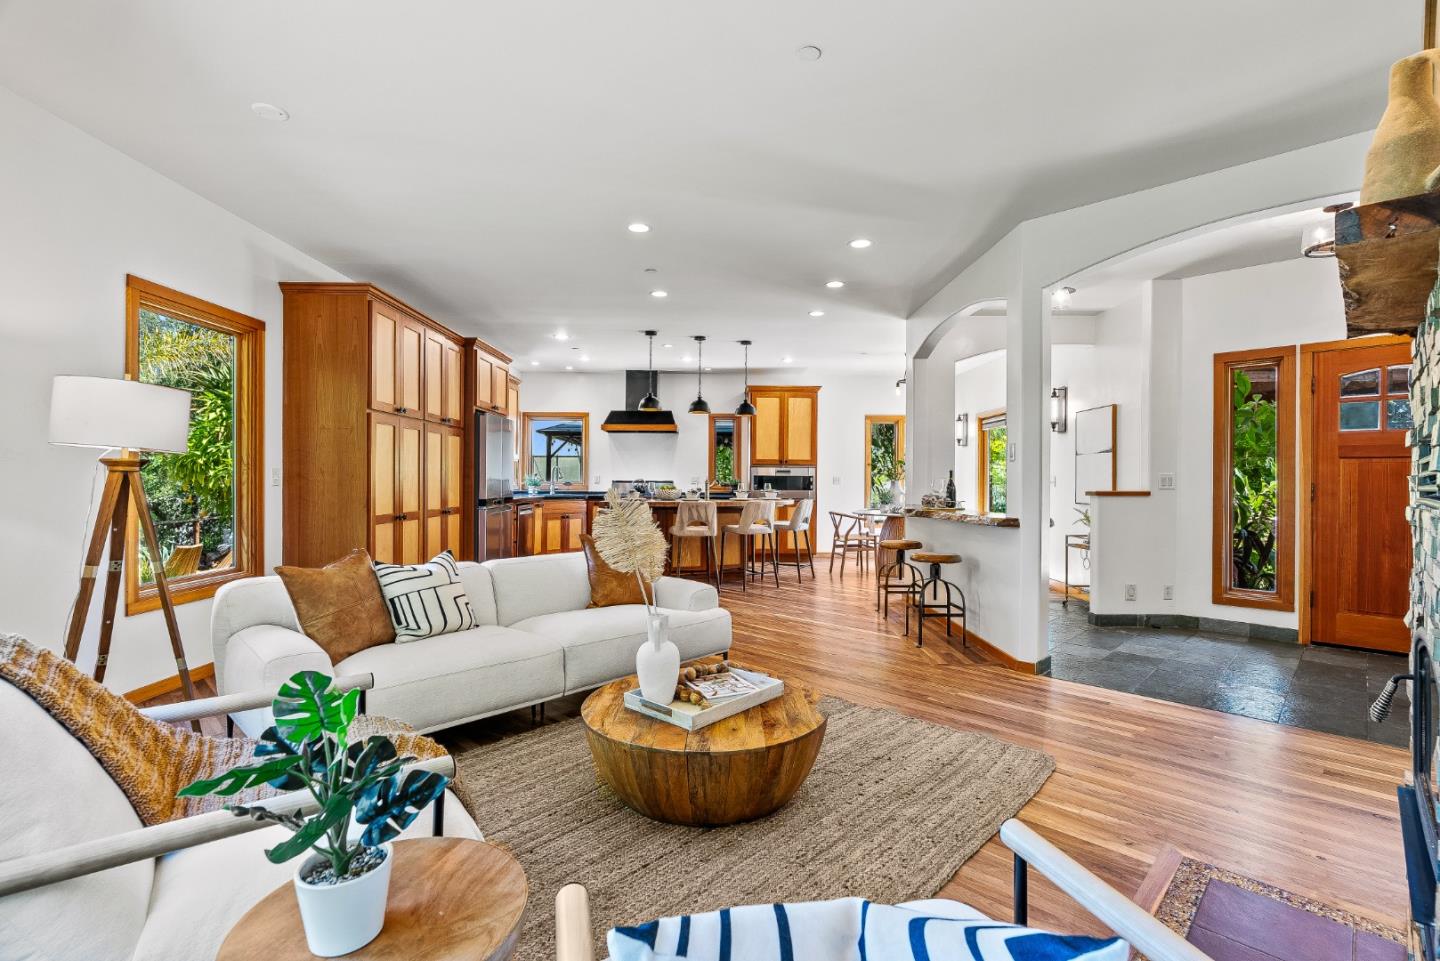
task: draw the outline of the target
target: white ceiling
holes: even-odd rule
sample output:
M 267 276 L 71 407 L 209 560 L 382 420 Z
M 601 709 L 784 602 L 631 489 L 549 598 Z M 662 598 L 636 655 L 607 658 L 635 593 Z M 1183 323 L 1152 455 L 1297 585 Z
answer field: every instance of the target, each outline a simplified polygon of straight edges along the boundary
M 586 352 L 593 370 L 643 365 L 642 328 L 657 327 L 678 353 L 686 335 L 706 333 L 716 369 L 739 364 L 738 338 L 755 340 L 754 365 L 775 366 L 785 354 L 808 366 L 900 370 L 904 316 L 1018 220 L 1367 129 L 1383 109 L 1387 64 L 1417 46 L 1421 3 L 1354 4 L 1353 0 L 1218 0 L 1204 5 L 1111 0 L 1040 5 L 1003 0 L 921 0 L 897 5 L 858 0 L 742 0 L 705 4 L 657 0 L 470 0 L 252 0 L 243 4 L 176 0 L 0 0 L 0 83 L 352 277 L 376 282 L 454 326 L 552 370 Z M 288 123 L 260 121 L 248 107 L 261 100 L 289 110 Z M 795 56 L 804 43 L 824 48 L 818 62 Z M 846 246 L 857 235 L 875 240 L 865 252 Z M 625 230 L 636 219 L 655 228 L 642 236 Z M 549 338 L 559 328 L 576 336 L 564 345 Z

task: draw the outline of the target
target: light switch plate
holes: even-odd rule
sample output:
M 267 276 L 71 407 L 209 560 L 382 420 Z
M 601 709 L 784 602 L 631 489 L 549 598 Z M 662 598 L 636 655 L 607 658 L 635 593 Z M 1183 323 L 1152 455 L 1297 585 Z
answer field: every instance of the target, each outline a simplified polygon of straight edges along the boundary
M 276 467 L 272 469 L 272 486 L 279 487 L 282 483 L 282 473 L 281 468 Z
M 1124 597 L 1127 602 L 1132 602 L 1136 600 L 1137 596 L 1137 588 L 1135 584 L 1126 584 L 1124 588 Z
M 1158 477 L 1158 485 L 1160 490 L 1176 490 L 1176 475 L 1173 473 L 1160 473 Z

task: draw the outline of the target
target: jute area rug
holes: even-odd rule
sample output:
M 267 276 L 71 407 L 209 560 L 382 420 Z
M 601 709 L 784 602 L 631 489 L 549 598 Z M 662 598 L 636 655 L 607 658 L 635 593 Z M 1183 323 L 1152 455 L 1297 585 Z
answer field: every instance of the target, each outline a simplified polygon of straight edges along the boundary
M 613 925 L 747 904 L 858 896 L 889 904 L 933 896 L 988 839 L 1038 791 L 1055 766 L 1051 756 L 985 735 L 953 729 L 827 697 L 820 704 L 828 719 L 824 742 L 811 775 L 789 806 L 759 821 L 705 830 L 656 822 L 632 811 L 597 780 L 580 719 L 576 718 L 458 754 L 458 789 L 487 838 L 508 848 L 524 867 L 530 887 L 529 906 L 516 957 L 528 961 L 553 958 L 554 896 L 565 883 L 580 882 L 588 888 L 599 957 L 604 957 L 603 935 Z

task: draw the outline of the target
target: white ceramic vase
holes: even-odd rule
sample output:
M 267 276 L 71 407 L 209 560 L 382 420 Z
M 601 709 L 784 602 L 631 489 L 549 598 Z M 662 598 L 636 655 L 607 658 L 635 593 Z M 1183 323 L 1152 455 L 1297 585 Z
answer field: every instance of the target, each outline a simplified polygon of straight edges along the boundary
M 310 953 L 320 957 L 335 957 L 356 951 L 377 937 L 384 924 L 393 859 L 393 845 L 382 845 L 386 855 L 382 863 L 362 876 L 333 885 L 311 885 L 301 878 L 322 857 L 317 854 L 306 858 L 296 872 L 294 881 L 299 909 Z
M 673 700 L 679 677 L 680 655 L 677 646 L 668 639 L 669 614 L 659 613 L 650 613 L 647 620 L 648 640 L 640 646 L 636 656 L 636 668 L 641 694 L 645 699 L 660 705 L 668 704 Z

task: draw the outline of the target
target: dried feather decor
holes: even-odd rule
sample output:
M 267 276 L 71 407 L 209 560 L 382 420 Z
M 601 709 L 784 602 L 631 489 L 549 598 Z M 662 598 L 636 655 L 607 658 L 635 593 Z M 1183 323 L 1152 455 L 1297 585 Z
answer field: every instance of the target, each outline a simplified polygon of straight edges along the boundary
M 606 496 L 606 507 L 597 511 L 592 526 L 592 533 L 598 553 L 610 567 L 622 573 L 632 573 L 637 577 L 648 608 L 654 609 L 654 583 L 663 573 L 668 552 L 667 542 L 655 523 L 649 504 L 643 499 L 618 497 L 613 491 Z

